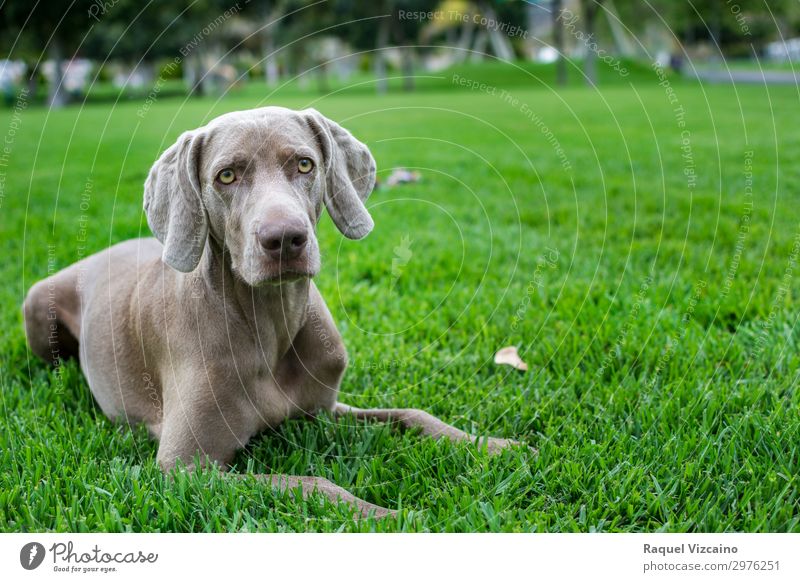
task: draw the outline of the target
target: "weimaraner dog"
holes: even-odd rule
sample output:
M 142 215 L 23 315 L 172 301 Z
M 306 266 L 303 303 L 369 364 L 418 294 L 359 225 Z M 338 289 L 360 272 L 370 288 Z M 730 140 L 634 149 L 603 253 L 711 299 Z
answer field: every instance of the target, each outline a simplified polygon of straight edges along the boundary
M 34 285 L 23 304 L 27 337 L 33 353 L 54 364 L 76 355 L 98 405 L 111 420 L 144 424 L 159 442 L 157 460 L 165 472 L 174 468 L 178 460 L 190 470 L 197 460 L 227 467 L 249 439 L 286 419 L 326 411 L 420 428 L 427 436 L 483 442 L 492 453 L 517 443 L 506 439 L 477 439 L 418 409 L 359 409 L 336 402 L 339 386 L 347 364 L 346 350 L 330 313 L 312 280 L 321 266 L 315 226 L 325 206 L 337 228 L 349 239 L 362 239 L 374 228 L 364 202 L 375 184 L 376 164 L 368 148 L 337 124 L 313 110 L 294 111 L 276 106 L 222 115 L 201 128 L 183 133 L 154 164 L 144 185 L 144 209 L 154 237 L 123 242 L 87 258 Z M 316 491 L 331 499 L 352 503 L 362 515 L 384 516 L 392 512 L 362 500 L 321 477 L 268 474 L 256 476 L 283 490 L 300 488 L 304 496 Z

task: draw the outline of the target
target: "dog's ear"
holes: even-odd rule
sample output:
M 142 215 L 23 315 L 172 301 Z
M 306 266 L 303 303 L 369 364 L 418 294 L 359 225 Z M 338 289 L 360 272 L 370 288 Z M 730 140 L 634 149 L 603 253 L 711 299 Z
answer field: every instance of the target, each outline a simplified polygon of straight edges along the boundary
M 204 136 L 198 131 L 190 131 L 182 134 L 174 145 L 167 149 L 153 165 L 145 182 L 144 208 L 151 231 L 164 246 L 162 259 L 165 263 L 179 271 L 186 273 L 193 271 L 197 266 L 202 255 L 208 233 L 208 219 L 201 195 L 201 185 L 199 176 L 200 158 Z
M 324 169 L 327 183 L 324 199 L 327 210 L 339 230 L 349 239 L 362 239 L 372 230 L 374 223 L 364 203 L 374 188 L 376 176 L 376 163 L 367 146 L 353 137 L 349 132 L 314 109 L 307 109 L 301 112 L 319 142 L 322 151 Z

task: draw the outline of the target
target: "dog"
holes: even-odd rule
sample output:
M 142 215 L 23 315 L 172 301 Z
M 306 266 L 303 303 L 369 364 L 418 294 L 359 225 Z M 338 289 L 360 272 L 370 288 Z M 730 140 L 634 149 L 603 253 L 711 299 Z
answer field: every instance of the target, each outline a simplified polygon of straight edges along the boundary
M 143 423 L 158 442 L 157 461 L 164 472 L 211 463 L 227 468 L 237 452 L 253 437 L 287 419 L 329 411 L 333 416 L 349 415 L 417 428 L 430 437 L 482 442 L 492 454 L 519 443 L 501 438 L 478 439 L 418 409 L 359 409 L 337 402 L 338 390 L 347 365 L 347 353 L 330 312 L 312 280 L 320 268 L 320 251 L 314 231 L 324 207 L 341 233 L 352 240 L 364 238 L 375 226 L 364 203 L 375 185 L 376 163 L 368 148 L 339 125 L 312 109 L 294 111 L 277 106 L 224 114 L 200 128 L 183 133 L 152 166 L 144 186 L 144 210 L 154 237 L 127 241 L 86 258 L 32 286 L 23 305 L 26 334 L 32 352 L 55 365 L 64 357 L 77 357 L 96 402 L 108 418 L 133 425 Z M 304 497 L 316 491 L 335 501 L 351 503 L 360 515 L 386 516 L 394 513 L 360 499 L 320 476 L 257 475 L 280 490 L 300 490 Z

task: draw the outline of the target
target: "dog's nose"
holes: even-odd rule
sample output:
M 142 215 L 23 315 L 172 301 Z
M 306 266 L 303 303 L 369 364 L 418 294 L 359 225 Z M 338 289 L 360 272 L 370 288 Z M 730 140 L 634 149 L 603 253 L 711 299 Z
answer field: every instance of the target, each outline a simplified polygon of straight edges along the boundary
M 277 224 L 265 224 L 259 227 L 256 234 L 258 241 L 268 256 L 275 260 L 288 260 L 296 258 L 303 252 L 308 240 L 306 225 L 299 221 L 283 221 Z

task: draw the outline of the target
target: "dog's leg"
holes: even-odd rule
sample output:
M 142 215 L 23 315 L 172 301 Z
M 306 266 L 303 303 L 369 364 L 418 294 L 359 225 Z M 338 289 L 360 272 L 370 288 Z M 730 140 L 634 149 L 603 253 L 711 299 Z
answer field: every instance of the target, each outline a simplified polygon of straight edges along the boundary
M 29 291 L 23 305 L 23 310 L 27 340 L 33 353 L 52 365 L 56 365 L 65 359 L 78 356 L 79 348 L 78 339 L 80 335 L 80 300 L 76 289 L 78 272 L 77 268 L 73 265 L 35 284 Z
M 486 444 L 487 449 L 490 454 L 499 454 L 502 450 L 522 444 L 515 440 L 492 437 L 479 437 L 460 430 L 446 423 L 425 411 L 417 409 L 361 409 L 337 402 L 333 409 L 333 414 L 337 417 L 351 415 L 358 419 L 375 420 L 382 422 L 398 423 L 405 428 L 419 428 L 424 435 L 437 439 L 446 438 L 455 441 L 466 441 L 476 443 L 480 445 Z M 528 447 L 534 453 L 535 449 Z
M 376 518 L 392 517 L 396 516 L 396 512 L 368 502 L 357 497 L 345 489 L 322 477 L 310 476 L 297 476 L 281 474 L 245 474 L 228 472 L 229 477 L 243 480 L 252 477 L 259 481 L 267 482 L 271 487 L 281 492 L 288 491 L 300 490 L 302 497 L 306 498 L 315 493 L 321 494 L 334 503 L 345 503 L 351 505 L 360 516 L 365 518 L 371 515 Z M 201 459 L 201 463 L 208 462 L 222 467 L 226 464 L 207 455 Z M 173 460 L 169 469 L 167 469 L 168 464 L 161 461 L 162 467 L 169 472 L 175 467 L 175 460 Z M 189 471 L 196 469 L 195 463 L 190 463 L 186 466 Z
M 201 409 L 188 414 L 175 414 L 166 418 L 162 430 L 157 459 L 163 470 L 168 473 L 173 470 L 180 459 L 190 471 L 196 468 L 194 459 L 199 458 L 200 464 L 212 464 L 222 467 L 228 466 L 233 460 L 237 449 L 241 448 L 248 439 L 245 435 L 234 435 L 229 429 L 222 425 L 225 421 L 222 417 Z M 316 492 L 323 495 L 335 503 L 340 502 L 351 504 L 361 516 L 366 517 L 371 514 L 377 518 L 395 515 L 395 512 L 360 499 L 341 487 L 321 477 L 272 474 L 250 474 L 228 473 L 232 478 L 244 479 L 251 477 L 267 482 L 276 489 L 282 491 L 300 489 L 304 498 Z M 229 414 L 227 421 L 229 426 L 243 425 L 243 422 L 236 422 L 235 414 Z M 201 419 L 194 431 L 188 422 L 188 418 Z
M 235 476 L 241 478 L 253 477 L 261 481 L 267 481 L 276 489 L 280 491 L 293 491 L 299 488 L 304 499 L 314 493 L 322 494 L 334 503 L 342 502 L 352 505 L 362 517 L 367 518 L 370 514 L 376 518 L 391 517 L 396 516 L 396 512 L 360 499 L 341 487 L 324 478 L 312 476 L 297 476 L 281 474 L 258 474 L 246 475 L 240 474 Z

